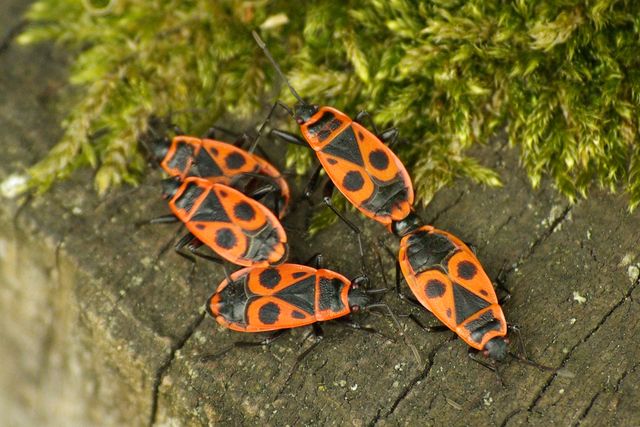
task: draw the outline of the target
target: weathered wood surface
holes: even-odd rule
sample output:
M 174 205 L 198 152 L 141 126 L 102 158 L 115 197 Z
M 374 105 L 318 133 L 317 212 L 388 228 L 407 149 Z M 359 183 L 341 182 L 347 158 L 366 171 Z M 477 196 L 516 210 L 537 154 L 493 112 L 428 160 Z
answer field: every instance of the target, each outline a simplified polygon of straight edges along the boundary
M 373 315 L 361 319 L 395 340 L 329 325 L 325 329 L 326 340 L 303 362 L 288 383 L 284 384 L 307 330 L 296 331 L 270 347 L 236 350 L 213 362 L 201 363 L 200 358 L 244 337 L 222 329 L 203 314 L 203 304 L 223 275 L 216 267 L 201 262 L 190 277 L 190 265 L 171 251 L 176 226 L 135 228 L 134 221 L 167 212 L 158 189 L 159 172 L 153 170 L 140 188 L 117 190 L 102 201 L 93 194 L 91 173 L 84 171 L 18 210 L 18 201 L 3 200 L 0 212 L 0 360 L 0 424 L 5 425 L 204 425 L 208 424 L 327 425 L 640 425 L 639 350 L 640 336 L 638 214 L 626 213 L 626 199 L 594 192 L 589 200 L 570 206 L 547 185 L 532 191 L 517 163 L 517 155 L 499 139 L 477 153 L 501 173 L 506 186 L 490 190 L 462 182 L 442 191 L 421 214 L 433 224 L 475 244 L 489 275 L 495 277 L 504 265 L 512 298 L 504 307 L 508 321 L 521 326 L 530 357 L 543 364 L 566 369 L 577 375 L 571 379 L 513 362 L 504 367 L 505 388 L 501 387 L 493 374 L 467 359 L 465 344 L 450 334 L 426 334 L 407 321 L 401 338 L 388 317 Z M 11 30 L 26 5 L 12 0 L 0 4 L 0 28 L 5 39 L 0 42 L 0 120 L 3 160 L 0 164 L 0 180 L 36 161 L 60 137 L 59 120 L 64 114 L 65 56 L 49 46 L 21 47 L 12 42 Z M 291 230 L 293 253 L 302 259 L 320 250 L 330 266 L 352 278 L 359 270 L 353 237 L 341 223 L 308 240 Z M 357 218 L 369 241 L 388 234 L 370 221 Z M 410 311 L 390 293 L 385 299 L 397 313 Z M 393 260 L 384 259 L 387 279 L 392 280 Z M 380 273 L 372 267 L 373 284 L 385 286 Z M 373 250 L 367 259 L 370 266 L 376 265 Z M 301 206 L 294 224 L 307 213 Z M 426 313 L 420 314 L 426 322 L 436 322 Z M 398 245 L 387 235 L 388 245 Z

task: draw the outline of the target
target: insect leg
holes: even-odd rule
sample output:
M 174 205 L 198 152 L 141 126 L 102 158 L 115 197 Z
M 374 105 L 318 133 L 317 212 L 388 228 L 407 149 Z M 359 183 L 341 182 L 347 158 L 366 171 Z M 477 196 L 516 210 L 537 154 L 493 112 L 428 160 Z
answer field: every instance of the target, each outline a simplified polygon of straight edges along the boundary
M 478 350 L 470 347 L 468 349 L 468 357 L 475 362 L 488 369 L 495 372 L 495 367 L 488 363 L 478 357 Z
M 374 328 L 368 327 L 363 326 L 356 322 L 352 320 L 348 319 L 338 319 L 335 324 L 352 329 L 361 331 L 377 335 L 389 340 L 394 341 L 394 339 L 383 334 Z
M 526 359 L 528 359 L 528 357 L 522 336 L 521 331 L 519 326 L 511 324 L 507 324 L 507 327 L 508 331 L 516 333 L 518 340 L 521 355 Z
M 510 300 L 511 294 L 508 289 L 504 285 L 506 268 L 505 270 L 506 260 L 502 266 L 498 274 L 494 283 L 493 282 L 498 297 L 498 301 L 500 305 L 505 303 Z
M 354 120 L 355 121 L 361 124 L 365 118 L 368 120 L 372 130 L 373 130 L 376 135 L 380 134 L 379 133 L 375 124 L 370 114 L 365 110 L 358 112 Z
M 259 200 L 269 194 L 273 193 L 276 188 L 269 184 L 266 185 L 261 187 L 246 195 L 256 200 Z
M 213 262 L 222 266 L 226 278 L 229 283 L 233 283 L 223 259 L 210 255 L 201 253 L 198 250 L 203 244 L 200 240 L 191 233 L 188 233 L 177 242 L 174 248 L 176 253 L 186 259 L 192 262 L 192 266 L 190 275 L 194 273 L 196 262 L 195 256 Z M 188 253 L 182 249 L 188 249 Z
M 244 136 L 243 134 L 240 134 L 227 128 L 222 127 L 217 125 L 213 125 L 203 134 L 203 138 L 214 138 L 217 132 L 224 134 L 232 138 L 237 140 Z
M 275 332 L 266 338 L 260 341 L 241 341 L 235 342 L 216 353 L 209 355 L 202 356 L 200 359 L 200 362 L 205 362 L 217 359 L 227 353 L 231 350 L 235 348 L 263 346 L 270 345 L 286 333 L 290 329 L 283 329 Z
M 294 363 L 282 385 L 281 390 L 277 394 L 275 400 L 277 400 L 284 390 L 303 359 L 321 342 L 324 336 L 322 330 L 318 324 L 316 323 L 311 325 L 313 329 L 310 333 L 306 335 L 302 342 L 304 343 L 312 334 L 314 337 L 314 343 L 308 348 L 303 352 L 298 355 Z
M 391 258 L 395 260 L 395 287 L 396 293 L 399 299 L 406 301 L 420 308 L 424 308 L 417 299 L 411 296 L 405 295 L 401 290 L 402 273 L 399 261 L 391 249 L 384 244 L 379 238 L 378 243 L 388 254 Z
M 323 191 L 323 201 L 356 235 L 358 242 L 361 259 L 362 269 L 363 274 L 367 271 L 366 265 L 361 234 L 362 234 L 361 230 L 354 224 L 350 221 L 335 208 L 331 200 L 331 196 L 333 192 L 334 188 L 334 183 L 330 180 L 327 182 Z
M 483 360 L 478 357 L 478 350 L 469 347 L 468 351 L 468 355 L 470 359 L 484 367 L 494 372 L 499 383 L 503 387 L 505 387 L 502 377 L 497 367 Z
M 417 324 L 420 328 L 426 332 L 430 333 L 437 332 L 445 332 L 447 331 L 451 332 L 451 329 L 444 325 L 425 326 L 414 314 L 409 314 L 408 317 Z
M 135 223 L 135 227 L 140 227 L 144 225 L 153 224 L 158 224 L 175 223 L 181 221 L 175 215 L 171 214 L 166 214 L 168 215 L 163 215 L 158 217 L 147 220 L 139 221 Z
M 323 340 L 324 334 L 321 327 L 316 323 L 314 323 L 311 325 L 313 329 L 311 335 L 313 335 L 314 341 L 307 349 L 298 355 L 284 383 L 286 385 L 289 381 L 302 361 L 311 351 L 317 347 L 319 343 Z M 303 343 L 310 336 L 308 334 Z
M 378 138 L 383 142 L 389 146 L 389 148 L 393 148 L 398 141 L 399 132 L 397 128 L 393 127 L 386 129 L 381 132 L 378 131 L 376 126 L 369 113 L 363 110 L 357 114 L 354 121 L 363 124 L 362 122 L 364 118 L 367 118 L 371 127 Z
M 177 254 L 187 260 L 191 262 L 191 268 L 189 274 L 189 282 L 195 270 L 196 264 L 196 260 L 194 256 L 193 251 L 190 251 L 191 253 L 184 252 L 184 248 L 191 242 L 196 238 L 192 233 L 188 232 L 175 244 L 174 249 Z
M 277 129 L 271 129 L 270 134 L 286 142 L 291 144 L 298 145 L 311 149 L 311 148 L 305 140 L 296 135 L 289 132 Z
M 383 142 L 387 144 L 389 148 L 393 148 L 396 144 L 398 142 L 398 138 L 399 132 L 397 128 L 392 127 L 381 132 L 378 136 Z
M 263 122 L 258 130 L 257 134 L 250 147 L 247 151 L 250 153 L 253 153 L 258 145 L 258 142 L 265 128 L 270 121 L 272 116 L 275 111 L 276 107 L 280 106 L 280 107 L 285 109 L 288 112 L 290 112 L 289 108 L 282 104 L 278 99 L 272 106 L 267 116 Z
M 317 188 L 321 171 L 322 171 L 322 165 L 318 165 L 315 169 L 310 178 L 306 186 L 305 187 L 301 197 L 302 200 L 306 200 L 308 201 Z
M 323 262 L 323 256 L 321 253 L 317 253 L 313 255 L 312 255 L 309 259 L 302 264 L 307 265 L 308 265 L 318 269 L 322 268 Z
M 175 246 L 175 251 L 180 255 L 190 260 L 195 263 L 195 258 L 192 256 L 196 256 L 218 264 L 223 265 L 224 261 L 220 258 L 198 252 L 197 249 L 202 246 L 202 242 L 196 237 L 191 233 L 189 232 L 178 241 Z M 189 253 L 184 252 L 183 249 L 189 250 Z
M 404 294 L 401 290 L 401 286 L 402 274 L 399 260 L 396 259 L 395 266 L 395 271 L 396 281 L 395 285 L 396 293 L 399 299 L 410 303 L 419 308 L 424 309 L 424 307 L 415 297 L 408 295 Z
M 192 248 L 193 241 L 187 245 L 187 249 L 194 255 L 201 258 L 215 263 L 224 266 L 224 261 L 220 258 L 202 253 L 197 251 L 197 246 L 196 248 Z M 199 248 L 202 244 L 198 239 L 193 239 L 197 242 Z

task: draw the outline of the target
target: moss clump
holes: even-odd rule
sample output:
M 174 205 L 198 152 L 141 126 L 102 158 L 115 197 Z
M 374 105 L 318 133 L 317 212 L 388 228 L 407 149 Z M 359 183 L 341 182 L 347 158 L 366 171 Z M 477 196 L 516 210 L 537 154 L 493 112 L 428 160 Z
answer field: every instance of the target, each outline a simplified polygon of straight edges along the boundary
M 593 181 L 612 191 L 622 187 L 630 195 L 630 208 L 640 203 L 640 150 L 637 146 L 640 99 L 640 3 L 629 0 L 563 0 L 498 2 L 442 0 L 419 2 L 408 0 L 327 1 L 317 2 L 210 0 L 112 0 L 90 7 L 90 0 L 39 0 L 27 15 L 34 24 L 21 36 L 21 41 L 55 40 L 79 50 L 70 79 L 87 90 L 65 122 L 66 135 L 45 159 L 30 170 L 33 186 L 45 186 L 81 163 L 88 163 L 99 169 L 95 181 L 100 192 L 121 181 L 134 182 L 143 167 L 135 136 L 144 131 L 149 115 L 175 112 L 180 125 L 195 132 L 205 122 L 213 121 L 226 111 L 249 117 L 271 93 L 277 77 L 249 35 L 257 27 L 301 94 L 314 102 L 333 105 L 353 115 L 361 108 L 372 112 L 379 127 L 395 125 L 408 142 L 397 148 L 414 179 L 421 201 L 428 202 L 436 190 L 460 175 L 491 185 L 499 185 L 498 175 L 464 154 L 471 145 L 485 142 L 501 127 L 507 126 L 510 144 L 520 146 L 521 160 L 534 186 L 548 173 L 559 190 L 573 200 L 586 194 Z M 289 162 L 304 165 L 305 152 L 290 151 Z

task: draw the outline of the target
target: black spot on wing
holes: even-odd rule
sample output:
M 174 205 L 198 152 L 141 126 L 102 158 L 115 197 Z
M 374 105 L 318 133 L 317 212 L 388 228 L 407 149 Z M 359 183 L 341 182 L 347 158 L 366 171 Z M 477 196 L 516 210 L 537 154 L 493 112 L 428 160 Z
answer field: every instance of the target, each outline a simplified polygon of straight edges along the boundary
M 261 272 L 259 276 L 259 281 L 261 285 L 269 289 L 273 289 L 280 283 L 281 277 L 280 273 L 278 269 L 272 268 L 268 268 Z
M 194 226 L 199 230 L 204 230 L 206 228 L 204 224 L 199 223 Z
M 442 297 L 445 293 L 446 289 L 446 285 L 439 280 L 435 279 L 430 279 L 427 283 L 425 287 L 425 292 L 428 298 L 430 299 Z
M 457 283 L 453 283 L 454 303 L 456 318 L 456 324 L 460 324 L 475 313 L 489 306 L 491 304 Z
M 238 169 L 245 165 L 246 161 L 245 157 L 241 154 L 235 151 L 230 153 L 225 157 L 225 162 L 226 166 L 230 169 Z
M 372 166 L 379 170 L 386 170 L 389 165 L 389 158 L 387 154 L 384 150 L 378 149 L 370 152 L 369 156 L 369 160 Z
M 447 317 L 450 318 L 451 318 L 452 314 L 452 312 L 451 308 L 447 308 L 446 313 Z
M 319 283 L 319 289 L 320 293 L 319 300 L 319 310 L 329 310 L 336 312 L 343 310 L 344 306 L 341 299 L 341 293 L 345 284 L 341 281 L 337 279 L 328 279 L 321 277 Z
M 305 319 L 306 316 L 301 312 L 296 310 L 294 310 L 291 314 L 293 318 L 298 319 Z
M 304 276 L 308 273 L 301 271 L 297 272 L 294 272 L 292 275 L 293 278 L 299 278 Z
M 332 158 L 327 158 L 327 161 L 330 165 L 334 165 L 338 163 L 337 160 L 336 160 Z
M 280 309 L 278 305 L 272 302 L 269 302 L 260 307 L 258 314 L 258 316 L 261 322 L 268 325 L 272 325 L 276 323 L 280 315 Z
M 349 171 L 345 176 L 342 183 L 343 187 L 352 192 L 360 190 L 364 184 L 364 180 L 362 174 L 358 171 Z
M 442 235 L 428 232 L 424 230 L 418 230 L 410 235 L 407 241 L 407 257 L 410 264 L 415 273 L 417 273 L 431 269 L 437 266 L 442 266 L 444 260 L 456 249 L 451 241 Z
M 457 270 L 458 276 L 464 279 L 469 280 L 473 279 L 477 272 L 477 267 L 471 261 L 464 260 L 457 265 Z
M 352 127 L 351 126 L 346 128 L 341 132 L 322 149 L 322 152 L 333 156 L 341 158 L 360 166 L 364 168 L 364 164 L 361 152 L 355 137 Z
M 241 201 L 234 206 L 234 215 L 238 218 L 245 221 L 250 221 L 255 218 L 256 214 L 255 210 L 249 203 L 245 201 Z
M 237 240 L 235 235 L 231 229 L 225 227 L 217 230 L 215 240 L 218 246 L 225 249 L 229 249 L 233 248 L 236 244 Z

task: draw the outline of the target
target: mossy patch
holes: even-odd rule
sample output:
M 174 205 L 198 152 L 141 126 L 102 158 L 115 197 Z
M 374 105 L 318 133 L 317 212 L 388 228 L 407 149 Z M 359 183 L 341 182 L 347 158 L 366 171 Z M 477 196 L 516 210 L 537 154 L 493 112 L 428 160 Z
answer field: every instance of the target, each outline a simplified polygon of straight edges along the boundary
M 361 109 L 371 111 L 379 128 L 397 126 L 407 143 L 398 145 L 398 152 L 410 171 L 422 202 L 428 202 L 436 191 L 460 175 L 488 185 L 500 185 L 499 175 L 464 153 L 471 145 L 486 143 L 494 132 L 506 126 L 511 144 L 520 146 L 521 162 L 535 187 L 545 175 L 550 175 L 557 189 L 572 200 L 585 195 L 594 183 L 609 190 L 625 189 L 631 209 L 640 203 L 640 151 L 637 146 L 640 97 L 640 58 L 637 54 L 640 37 L 640 2 L 619 0 L 563 0 L 499 2 L 440 0 L 428 2 L 393 0 L 298 2 L 277 1 L 203 0 L 113 0 L 109 1 L 39 0 L 27 14 L 32 24 L 20 37 L 21 42 L 53 40 L 77 51 L 69 79 L 84 89 L 64 123 L 65 135 L 47 156 L 29 170 L 31 187 L 42 189 L 82 164 L 97 168 L 96 187 L 101 192 L 121 182 L 136 182 L 145 166 L 136 138 L 146 130 L 150 115 L 168 115 L 183 128 L 197 134 L 225 113 L 256 118 L 266 99 L 272 99 L 279 80 L 249 33 L 257 28 L 301 95 L 314 102 L 333 105 L 353 116 Z M 288 162 L 302 172 L 309 164 L 309 153 L 296 149 L 289 151 Z M 283 92 L 284 101 L 294 101 Z

